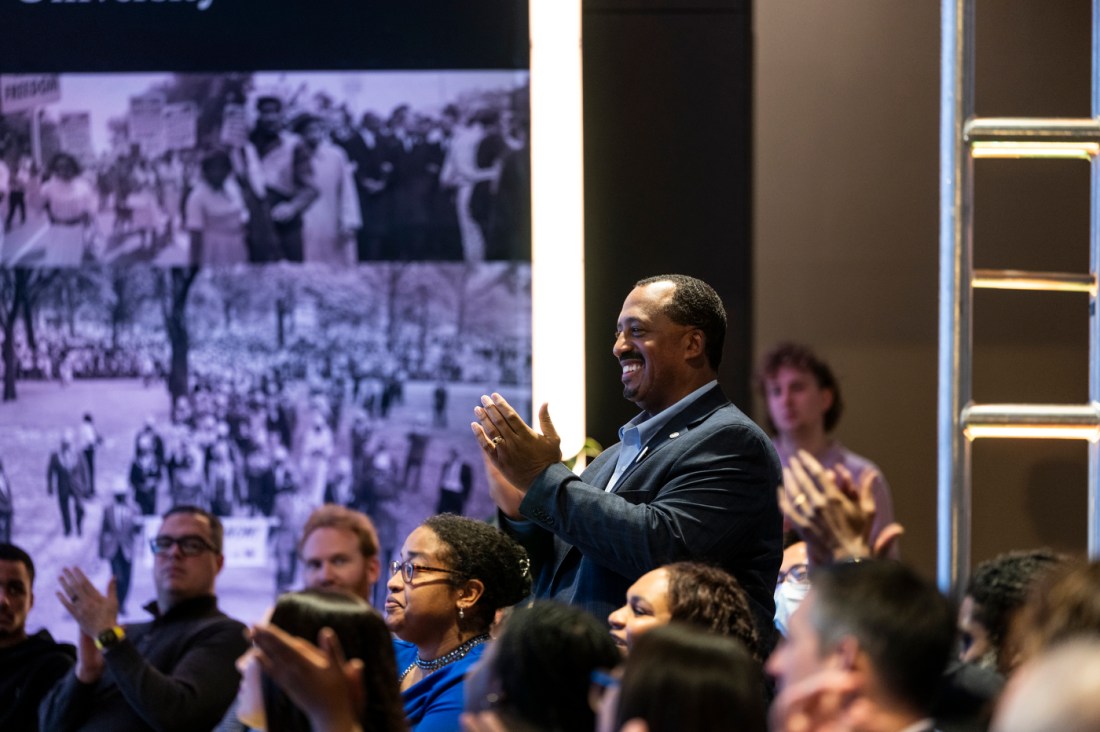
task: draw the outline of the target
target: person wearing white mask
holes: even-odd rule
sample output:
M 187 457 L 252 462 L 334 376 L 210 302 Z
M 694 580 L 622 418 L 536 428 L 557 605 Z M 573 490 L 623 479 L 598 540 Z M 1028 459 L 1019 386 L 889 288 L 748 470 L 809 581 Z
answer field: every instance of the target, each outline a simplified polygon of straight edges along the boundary
M 810 590 L 809 569 L 806 544 L 794 531 L 785 533 L 783 560 L 777 580 L 774 598 L 776 606 L 775 626 L 783 637 L 787 637 L 790 618 Z

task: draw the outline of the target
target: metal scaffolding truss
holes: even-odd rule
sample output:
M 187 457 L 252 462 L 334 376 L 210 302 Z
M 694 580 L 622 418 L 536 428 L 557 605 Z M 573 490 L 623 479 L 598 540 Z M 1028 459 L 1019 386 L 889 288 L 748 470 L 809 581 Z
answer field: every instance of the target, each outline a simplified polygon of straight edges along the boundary
M 1100 507 L 1097 502 L 1098 472 L 1100 468 L 1100 317 L 1097 312 L 1097 279 L 1100 266 L 1100 12 L 1100 0 L 1092 0 L 1091 118 L 979 118 L 974 116 L 974 0 L 941 0 L 940 220 L 939 400 L 938 405 L 938 497 L 937 580 L 943 592 L 957 592 L 966 581 L 970 568 L 971 490 L 971 443 L 974 439 L 1017 437 L 1085 439 L 1088 443 L 1088 552 L 1095 558 L 1100 550 Z M 981 288 L 1088 293 L 1089 304 L 1089 403 L 1081 405 L 1027 404 L 974 404 L 972 398 L 972 319 L 974 290 Z M 980 158 L 1070 158 L 1090 161 L 1090 263 L 1088 274 L 973 269 L 973 160 Z

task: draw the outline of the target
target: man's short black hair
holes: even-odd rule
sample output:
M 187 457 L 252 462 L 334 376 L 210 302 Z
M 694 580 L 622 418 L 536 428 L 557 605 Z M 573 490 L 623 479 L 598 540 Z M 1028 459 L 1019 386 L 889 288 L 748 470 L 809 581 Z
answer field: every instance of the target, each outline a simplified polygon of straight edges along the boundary
M 185 514 L 199 516 L 204 518 L 208 521 L 211 531 L 211 540 L 217 552 L 221 555 L 223 548 L 224 527 L 222 523 L 218 517 L 212 513 L 200 507 L 192 505 L 180 504 L 172 507 L 162 515 L 162 521 L 175 514 Z
M 666 274 L 642 279 L 635 283 L 635 287 L 642 287 L 661 282 L 671 282 L 675 287 L 671 300 L 666 306 L 664 312 L 674 323 L 698 328 L 703 332 L 705 341 L 705 353 L 710 367 L 716 370 L 720 365 L 727 325 L 725 309 L 719 296 L 711 286 L 699 279 L 681 274 Z
M 26 566 L 32 587 L 35 577 L 35 569 L 33 561 L 29 554 L 24 550 L 16 545 L 9 543 L 0 543 L 0 560 L 21 562 Z
M 1017 551 L 1002 554 L 978 565 L 968 583 L 966 593 L 975 601 L 974 619 L 984 627 L 992 644 L 999 649 L 1007 634 L 1009 624 L 1014 613 L 1022 608 L 1037 580 L 1046 572 L 1064 562 L 1066 558 L 1048 549 Z
M 810 619 L 818 634 L 822 653 L 827 653 L 846 637 L 854 637 L 868 657 L 878 679 L 890 694 L 920 712 L 927 713 L 934 703 L 954 642 L 956 613 L 950 602 L 912 570 L 892 559 L 828 565 L 818 568 L 811 576 L 813 594 L 816 598 Z

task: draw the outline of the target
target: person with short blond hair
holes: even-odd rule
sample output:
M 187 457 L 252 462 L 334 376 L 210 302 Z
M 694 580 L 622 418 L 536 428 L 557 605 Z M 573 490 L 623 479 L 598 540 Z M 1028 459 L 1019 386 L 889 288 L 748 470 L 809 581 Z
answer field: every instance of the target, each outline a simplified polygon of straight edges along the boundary
M 324 589 L 333 588 L 345 590 L 369 602 L 375 583 L 381 574 L 377 532 L 369 517 L 363 513 L 335 504 L 325 504 L 313 511 L 304 525 L 298 547 L 298 553 L 305 567 L 305 583 L 308 588 Z

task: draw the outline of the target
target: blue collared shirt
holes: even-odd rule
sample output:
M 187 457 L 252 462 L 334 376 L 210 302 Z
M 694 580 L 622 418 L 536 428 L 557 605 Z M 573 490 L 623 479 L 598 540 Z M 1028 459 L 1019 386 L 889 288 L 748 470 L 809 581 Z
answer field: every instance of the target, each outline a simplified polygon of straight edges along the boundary
M 677 402 L 654 415 L 642 412 L 619 429 L 621 445 L 616 467 L 604 491 L 612 491 L 621 476 L 632 463 L 644 456 L 645 448 L 649 441 L 665 428 L 674 417 L 693 403 L 704 393 L 717 384 L 716 378 L 687 395 Z

